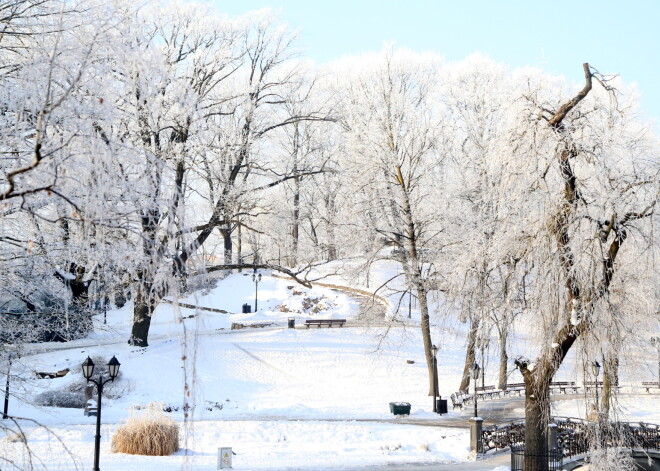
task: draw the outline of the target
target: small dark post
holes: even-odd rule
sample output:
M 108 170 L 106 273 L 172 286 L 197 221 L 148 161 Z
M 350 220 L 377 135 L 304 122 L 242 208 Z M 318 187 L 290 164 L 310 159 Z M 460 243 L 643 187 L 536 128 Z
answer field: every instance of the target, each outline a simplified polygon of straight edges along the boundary
M 9 390 L 10 380 L 10 373 L 12 362 L 12 358 L 10 353 L 8 359 L 8 364 L 6 380 L 5 396 L 4 399 L 3 419 L 7 419 L 8 417 Z
M 548 450 L 550 453 L 557 452 L 558 448 L 558 439 L 557 435 L 558 427 L 556 423 L 549 423 L 548 426 Z
M 432 344 L 431 351 L 433 359 L 432 363 L 433 373 L 433 412 L 436 413 L 438 412 L 437 404 L 438 388 L 437 365 L 437 347 Z
M 599 416 L 600 416 L 600 407 L 598 397 L 598 379 L 599 371 L 601 366 L 597 361 L 593 361 L 595 362 L 592 362 L 592 372 L 595 378 L 595 383 L 594 381 L 595 386 L 596 404 L 596 410 Z
M 483 453 L 483 439 L 482 435 L 483 429 L 483 419 L 478 417 L 474 417 L 470 419 L 470 450 L 476 454 Z
M 655 346 L 657 351 L 658 357 L 658 388 L 660 388 L 660 337 L 652 337 L 651 340 L 651 344 Z
M 476 418 L 478 417 L 477 394 L 477 380 L 479 379 L 480 373 L 480 369 L 479 365 L 475 362 L 472 367 L 471 373 L 474 380 L 474 417 Z

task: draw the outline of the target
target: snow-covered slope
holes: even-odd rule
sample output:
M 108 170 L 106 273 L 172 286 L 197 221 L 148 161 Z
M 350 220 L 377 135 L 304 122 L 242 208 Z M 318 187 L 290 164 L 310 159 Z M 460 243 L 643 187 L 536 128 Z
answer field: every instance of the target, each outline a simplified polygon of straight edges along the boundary
M 249 276 L 234 274 L 219 282 L 215 288 L 178 301 L 215 310 L 183 308 L 163 302 L 153 317 L 149 348 L 133 348 L 126 343 L 131 327 L 131 305 L 108 312 L 106 325 L 99 318 L 93 336 L 66 344 L 42 344 L 34 347 L 13 366 L 23 379 L 13 383 L 10 414 L 35 420 L 49 428 L 50 432 L 27 421 L 18 422 L 25 428 L 31 446 L 39 456 L 48 456 L 47 469 L 74 469 L 74 462 L 87 469 L 93 455 L 94 418 L 83 416 L 82 410 L 31 405 L 38 394 L 49 390 L 68 391 L 84 383 L 79 365 L 87 356 L 109 358 L 114 354 L 121 363 L 121 377 L 109 390 L 103 406 L 102 469 L 178 469 L 184 463 L 193 463 L 201 469 L 213 469 L 218 446 L 232 446 L 236 452 L 235 469 L 333 468 L 345 465 L 461 461 L 468 457 L 468 431 L 463 428 L 448 428 L 441 425 L 461 415 L 453 411 L 441 419 L 432 413 L 420 334 L 413 318 L 386 328 L 379 324 L 349 326 L 359 314 L 359 304 L 345 293 L 321 287 L 306 289 L 292 282 L 266 274 L 259 286 L 259 311 L 251 314 L 226 314 L 215 311 L 239 311 L 242 303 L 254 303 L 254 284 Z M 184 449 L 173 457 L 137 457 L 109 453 L 109 438 L 122 420 L 155 401 L 184 425 L 183 402 L 193 405 L 191 420 L 185 422 Z M 436 324 L 432 333 L 441 340 L 439 358 L 440 392 L 446 399 L 460 381 L 464 351 L 463 332 Z M 388 403 L 396 401 L 411 402 L 411 420 L 436 426 L 404 425 L 390 413 Z M 349 324 L 343 328 L 305 328 L 300 325 L 308 318 L 348 318 Z M 564 415 L 576 415 L 585 409 L 584 401 L 562 402 L 557 411 Z M 70 368 L 66 377 L 35 380 L 32 371 L 57 371 Z M 639 399 L 624 405 L 632 417 L 652 405 Z M 8 456 L 21 447 L 0 438 L 0 450 Z M 495 358 L 488 359 L 486 383 L 495 381 Z M 268 326 L 230 330 L 232 323 Z M 287 329 L 288 318 L 294 317 L 299 328 Z M 190 396 L 184 395 L 184 383 L 189 385 Z M 72 453 L 63 453 L 62 444 Z

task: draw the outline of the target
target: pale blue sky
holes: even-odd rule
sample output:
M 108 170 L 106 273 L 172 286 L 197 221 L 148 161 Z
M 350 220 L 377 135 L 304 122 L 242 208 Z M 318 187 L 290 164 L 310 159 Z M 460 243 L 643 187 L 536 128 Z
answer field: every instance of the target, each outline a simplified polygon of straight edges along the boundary
M 527 0 L 305 0 L 214 0 L 219 10 L 232 16 L 267 6 L 280 11 L 282 19 L 301 32 L 300 44 L 307 56 L 322 64 L 345 55 L 380 49 L 384 42 L 394 40 L 398 45 L 417 50 L 435 50 L 449 60 L 458 60 L 478 51 L 513 67 L 529 64 L 576 81 L 582 81 L 582 63 L 587 61 L 603 73 L 619 73 L 627 83 L 636 82 L 642 95 L 642 108 L 647 116 L 660 121 L 660 0 L 555 0 L 551 1 Z

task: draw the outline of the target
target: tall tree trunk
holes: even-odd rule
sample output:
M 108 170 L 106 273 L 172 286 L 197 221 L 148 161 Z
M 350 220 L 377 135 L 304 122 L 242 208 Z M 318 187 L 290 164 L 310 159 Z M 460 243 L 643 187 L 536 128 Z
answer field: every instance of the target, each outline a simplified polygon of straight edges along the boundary
M 523 471 L 548 471 L 548 461 L 546 457 L 548 451 L 547 440 L 547 431 L 550 414 L 549 399 L 549 378 L 543 378 L 538 382 L 533 381 L 532 377 L 528 376 L 525 380 L 525 457 Z
M 298 255 L 300 228 L 300 201 L 301 177 L 297 176 L 299 171 L 299 160 L 300 138 L 299 124 L 295 123 L 293 126 L 293 146 L 292 150 L 293 166 L 292 172 L 296 176 L 293 180 L 293 203 L 291 236 L 292 240 L 292 249 L 291 256 L 289 260 L 289 265 L 294 268 L 298 262 Z
M 293 210 L 293 219 L 291 232 L 292 242 L 292 251 L 290 259 L 290 266 L 295 267 L 298 262 L 299 235 L 300 231 L 300 177 L 295 177 L 294 180 Z
M 566 294 L 564 316 L 559 319 L 560 327 L 555 336 L 552 349 L 544 349 L 533 364 L 523 359 L 517 360 L 516 364 L 524 378 L 526 399 L 525 456 L 524 471 L 547 471 L 547 422 L 550 408 L 549 385 L 568 352 L 586 327 L 587 323 L 583 318 L 586 314 L 582 301 L 581 288 L 576 276 L 570 234 L 573 213 L 578 201 L 577 180 L 569 160 L 577 155 L 578 149 L 567 141 L 557 149 L 556 154 L 563 183 L 563 193 L 562 204 L 554 220 L 553 231 L 559 255 L 558 259 L 565 278 L 564 283 Z M 586 80 L 585 87 L 571 100 L 560 107 L 548 123 L 551 128 L 561 135 L 567 131 L 562 122 L 566 115 L 590 92 L 592 84 L 589 66 L 585 62 L 583 66 Z
M 328 239 L 328 246 L 327 255 L 328 261 L 333 261 L 337 259 L 337 250 L 335 233 L 333 225 L 328 224 L 326 227 L 326 231 Z
M 407 248 L 407 257 L 404 258 L 404 268 L 408 269 L 408 277 L 416 291 L 421 317 L 421 324 L 423 343 L 427 365 L 429 384 L 429 395 L 433 395 L 434 389 L 434 380 L 437 376 L 437 372 L 434 369 L 434 361 L 431 349 L 433 345 L 430 330 L 430 318 L 427 297 L 427 290 L 421 272 L 422 267 L 419 260 L 415 224 L 409 194 L 404 182 L 399 167 L 398 171 L 403 205 L 402 212 L 403 219 L 405 223 L 405 230 L 406 236 L 403 242 Z
M 134 296 L 134 315 L 131 336 L 128 343 L 133 346 L 144 347 L 148 347 L 148 335 L 152 316 L 156 306 L 156 301 L 153 292 L 153 284 L 148 275 L 142 270 L 138 275 L 137 291 Z
M 237 229 L 237 241 L 236 245 L 237 251 L 237 262 L 239 265 L 243 264 L 242 245 L 242 226 L 239 221 Z M 238 269 L 239 274 L 241 271 L 242 273 L 242 269 Z
M 327 256 L 329 262 L 337 259 L 336 237 L 334 224 L 336 211 L 334 195 L 327 195 L 324 199 L 326 214 L 325 224 L 327 237 Z
M 468 390 L 471 378 L 471 368 L 475 361 L 475 348 L 478 328 L 480 323 L 479 319 L 475 314 L 471 314 L 469 319 L 470 321 L 470 328 L 468 336 L 463 374 L 459 388 L 460 391 Z
M 499 366 L 498 389 L 505 390 L 507 389 L 508 365 L 507 343 L 508 337 L 508 329 L 505 327 L 498 328 L 499 336 Z
M 233 248 L 230 228 L 225 229 L 221 229 L 220 231 L 223 238 L 224 256 L 224 263 L 228 265 L 232 264 Z
M 159 300 L 157 293 L 164 294 L 165 288 L 157 288 L 155 283 L 156 259 L 158 255 L 156 244 L 156 234 L 160 217 L 160 213 L 157 207 L 153 207 L 143 213 L 141 220 L 143 239 L 143 250 L 147 260 L 146 264 L 137 270 L 137 291 L 134 296 L 134 311 L 132 331 L 128 344 L 135 346 L 144 347 L 148 346 L 148 334 L 152 315 Z

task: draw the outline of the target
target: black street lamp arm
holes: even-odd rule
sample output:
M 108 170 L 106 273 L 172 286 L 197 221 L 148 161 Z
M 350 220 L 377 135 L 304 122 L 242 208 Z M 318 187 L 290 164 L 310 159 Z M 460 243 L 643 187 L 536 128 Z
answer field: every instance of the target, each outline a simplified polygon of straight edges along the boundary
M 114 382 L 115 378 L 109 377 L 107 379 L 103 380 L 104 375 L 102 372 L 99 376 L 98 380 L 92 379 L 94 378 L 89 378 L 87 381 L 92 383 L 96 385 L 98 389 L 98 387 L 103 388 L 103 386 L 109 382 Z

